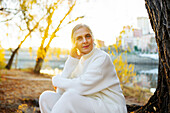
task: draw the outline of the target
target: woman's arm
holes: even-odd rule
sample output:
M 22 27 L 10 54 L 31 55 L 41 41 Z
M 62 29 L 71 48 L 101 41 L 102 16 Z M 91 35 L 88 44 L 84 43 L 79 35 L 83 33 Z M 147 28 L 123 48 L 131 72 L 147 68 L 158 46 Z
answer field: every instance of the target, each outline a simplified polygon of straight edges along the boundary
M 79 61 L 79 59 L 71 57 L 72 56 L 69 56 L 65 63 L 65 65 L 62 72 L 61 76 L 65 78 L 66 78 L 70 77 L 72 73 L 77 65 Z
M 114 84 L 114 83 L 118 83 L 119 81 L 117 78 L 116 73 L 114 69 L 113 63 L 111 61 L 109 57 L 110 56 L 104 55 L 106 56 L 101 56 L 97 58 L 90 64 L 89 65 L 86 72 L 82 75 L 80 75 L 80 77 L 72 79 L 63 78 L 59 76 L 56 76 L 52 81 L 53 85 L 63 89 L 66 90 L 73 90 L 82 95 L 87 95 L 95 93 L 104 89 Z
M 79 59 L 71 57 L 72 56 L 69 56 L 65 63 L 65 65 L 61 75 L 61 77 L 66 78 L 70 77 L 72 72 L 73 72 L 79 61 Z M 57 87 L 57 92 L 61 94 L 64 92 L 64 89 L 58 88 Z M 57 75 L 53 77 L 59 76 L 60 75 Z M 56 86 L 53 87 L 56 88 Z
M 73 47 L 70 52 L 70 54 L 66 62 L 65 61 L 65 65 L 62 73 L 61 76 L 65 78 L 68 78 L 74 70 L 78 63 L 80 58 L 81 58 L 81 55 L 78 55 L 76 47 Z

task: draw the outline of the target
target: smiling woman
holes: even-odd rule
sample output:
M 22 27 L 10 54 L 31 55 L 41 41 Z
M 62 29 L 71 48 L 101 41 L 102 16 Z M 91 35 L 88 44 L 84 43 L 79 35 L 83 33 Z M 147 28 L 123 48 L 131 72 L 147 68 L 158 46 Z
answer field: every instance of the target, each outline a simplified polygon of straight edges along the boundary
M 41 94 L 39 101 L 40 109 L 42 113 L 99 113 L 126 113 L 127 111 L 125 99 L 120 86 L 119 80 L 116 73 L 115 68 L 113 64 L 111 59 L 107 53 L 101 50 L 96 48 L 93 46 L 94 42 L 92 33 L 90 29 L 87 25 L 79 24 L 73 28 L 72 33 L 72 39 L 73 47 L 67 60 L 65 66 L 61 75 L 57 75 L 52 78 L 52 83 L 55 88 L 57 88 L 57 92 L 50 91 L 46 91 Z M 80 54 L 77 53 L 77 50 L 79 50 Z
M 91 31 L 89 27 L 86 25 L 82 25 L 80 24 L 76 26 L 72 31 L 72 37 L 73 49 L 78 49 L 80 53 L 80 55 L 88 54 L 93 48 L 94 42 L 94 40 L 92 36 L 93 36 Z

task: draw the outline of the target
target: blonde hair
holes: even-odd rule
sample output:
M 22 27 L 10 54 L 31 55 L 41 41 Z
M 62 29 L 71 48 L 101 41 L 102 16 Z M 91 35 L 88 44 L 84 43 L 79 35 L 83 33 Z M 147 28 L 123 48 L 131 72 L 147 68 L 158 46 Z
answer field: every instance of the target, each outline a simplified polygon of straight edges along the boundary
M 89 26 L 88 26 L 84 24 L 78 24 L 72 29 L 71 38 L 72 43 L 74 43 L 74 37 L 73 36 L 74 32 L 81 28 L 85 27 L 86 28 L 89 30 L 92 36 L 93 39 L 93 34 Z

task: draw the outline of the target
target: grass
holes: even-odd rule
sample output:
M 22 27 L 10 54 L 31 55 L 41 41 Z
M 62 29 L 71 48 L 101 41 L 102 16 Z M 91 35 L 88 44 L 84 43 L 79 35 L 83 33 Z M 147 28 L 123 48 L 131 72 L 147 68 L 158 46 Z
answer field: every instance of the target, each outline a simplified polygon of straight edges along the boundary
M 154 93 L 151 93 L 149 89 L 145 89 L 141 87 L 137 86 L 131 87 L 126 86 L 122 86 L 123 93 L 126 98 L 135 98 L 137 103 L 140 103 L 145 104 L 148 100 L 153 94 Z

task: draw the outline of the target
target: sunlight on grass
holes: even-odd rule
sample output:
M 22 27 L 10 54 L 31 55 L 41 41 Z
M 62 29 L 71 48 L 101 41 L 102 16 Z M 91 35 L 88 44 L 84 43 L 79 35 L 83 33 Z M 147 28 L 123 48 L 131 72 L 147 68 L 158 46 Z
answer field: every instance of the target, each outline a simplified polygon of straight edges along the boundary
M 124 86 L 122 86 L 123 93 L 126 98 L 136 98 L 137 99 L 136 102 L 142 103 L 146 103 L 148 101 L 149 97 L 153 95 L 153 93 L 151 93 L 149 89 L 145 89 L 140 87 L 136 85 L 137 86 L 132 87 Z
M 41 69 L 40 72 L 42 74 L 54 75 L 59 74 L 63 71 L 57 68 L 53 69 L 49 68 L 51 69 L 47 68 L 45 69 Z

